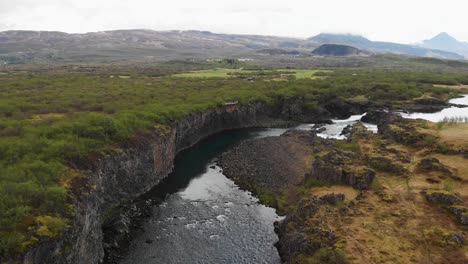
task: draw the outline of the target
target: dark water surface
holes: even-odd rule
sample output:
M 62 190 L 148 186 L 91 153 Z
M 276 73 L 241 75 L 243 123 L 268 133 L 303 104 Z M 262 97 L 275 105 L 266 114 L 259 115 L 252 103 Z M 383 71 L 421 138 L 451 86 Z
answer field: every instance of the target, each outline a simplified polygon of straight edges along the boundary
M 153 215 L 144 223 L 144 232 L 136 237 L 131 243 L 129 250 L 120 263 L 188 263 L 280 263 L 280 258 L 274 244 L 278 239 L 273 229 L 273 222 L 279 219 L 274 209 L 259 204 L 257 199 L 248 192 L 241 190 L 230 180 L 223 175 L 220 168 L 215 165 L 215 158 L 230 147 L 244 139 L 271 136 L 278 136 L 286 131 L 286 129 L 264 129 L 260 130 L 244 130 L 230 131 L 211 137 L 178 155 L 175 162 L 174 173 L 150 193 L 147 197 L 165 197 L 164 202 L 153 207 Z
M 226 178 L 216 164 L 216 157 L 240 141 L 247 139 L 281 135 L 288 129 L 258 129 L 229 131 L 213 136 L 178 155 L 175 161 L 175 171 L 145 197 L 163 199 L 163 202 L 153 207 L 153 215 L 145 221 L 143 232 L 131 242 L 129 250 L 120 263 L 130 264 L 162 263 L 166 264 L 179 263 L 187 264 L 196 263 L 212 264 L 231 263 L 280 263 L 280 258 L 274 244 L 278 239 L 273 229 L 273 222 L 280 219 L 274 209 L 259 204 L 257 199 L 248 192 L 239 189 L 234 182 Z M 418 113 L 402 114 L 408 118 L 421 118 L 433 121 L 440 121 L 447 117 L 468 117 L 468 108 L 451 107 L 437 113 L 427 114 Z M 318 135 L 323 137 L 342 139 L 341 130 L 346 126 L 354 123 L 363 116 L 357 115 L 344 120 L 333 120 L 335 124 L 325 125 L 326 130 Z M 451 103 L 468 105 L 468 94 L 462 98 L 454 99 Z M 310 130 L 313 124 L 302 124 L 295 129 Z M 364 124 L 371 130 L 376 132 L 376 125 Z

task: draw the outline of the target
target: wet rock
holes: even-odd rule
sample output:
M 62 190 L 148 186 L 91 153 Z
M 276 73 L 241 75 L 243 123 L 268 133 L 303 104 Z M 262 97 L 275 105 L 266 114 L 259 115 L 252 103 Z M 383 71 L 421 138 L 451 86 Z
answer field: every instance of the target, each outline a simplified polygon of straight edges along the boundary
M 351 134 L 353 126 L 352 125 L 348 125 L 341 131 L 340 135 L 345 136 L 349 136 Z
M 362 123 L 363 122 L 374 124 L 379 124 L 383 122 L 388 122 L 388 119 L 394 116 L 394 114 L 390 112 L 382 110 L 374 110 L 367 112 L 361 119 Z
M 326 129 L 325 125 L 327 124 L 323 123 L 321 124 L 316 124 L 310 129 L 316 133 L 321 133 L 325 131 Z
M 402 106 L 402 109 L 406 112 L 412 112 L 429 113 L 433 113 L 441 111 L 445 108 L 447 108 L 447 104 L 434 105 L 420 104 L 417 103 L 413 104 L 406 104 Z

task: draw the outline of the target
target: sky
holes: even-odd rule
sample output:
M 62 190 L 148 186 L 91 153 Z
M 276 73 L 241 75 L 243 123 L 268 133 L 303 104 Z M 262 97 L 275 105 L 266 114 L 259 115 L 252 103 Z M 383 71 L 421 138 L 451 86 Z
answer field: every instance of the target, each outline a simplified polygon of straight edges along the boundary
M 459 40 L 468 41 L 468 30 L 466 19 L 468 12 L 468 1 L 462 0 L 293 0 L 130 0 L 0 0 L 0 31 L 11 30 L 47 30 L 80 33 L 120 29 L 189 30 L 205 30 L 218 33 L 255 34 L 306 38 L 323 32 L 332 33 L 347 33 L 363 35 L 373 40 L 412 43 L 428 39 L 441 32 L 447 32 Z

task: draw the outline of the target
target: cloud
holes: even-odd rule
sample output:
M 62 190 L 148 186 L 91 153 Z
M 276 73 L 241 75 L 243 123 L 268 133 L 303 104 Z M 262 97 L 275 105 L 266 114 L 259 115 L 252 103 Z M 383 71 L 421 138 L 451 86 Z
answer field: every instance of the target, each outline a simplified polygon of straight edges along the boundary
M 468 8 L 468 2 L 456 0 L 445 0 L 443 4 L 434 0 L 395 0 L 391 1 L 359 0 L 352 1 L 344 0 L 313 1 L 307 0 L 196 0 L 172 0 L 168 1 L 148 0 L 117 1 L 103 0 L 20 0 L 8 1 L 0 1 L 0 30 L 13 29 L 54 30 L 70 32 L 82 32 L 118 29 L 143 28 L 159 30 L 179 29 L 183 30 L 192 29 L 207 30 L 224 33 L 259 34 L 306 37 L 323 32 L 346 32 L 362 34 L 375 40 L 389 40 L 403 42 L 413 42 L 428 38 L 442 31 L 446 31 L 461 39 L 468 40 L 468 30 L 465 26 L 464 13 Z

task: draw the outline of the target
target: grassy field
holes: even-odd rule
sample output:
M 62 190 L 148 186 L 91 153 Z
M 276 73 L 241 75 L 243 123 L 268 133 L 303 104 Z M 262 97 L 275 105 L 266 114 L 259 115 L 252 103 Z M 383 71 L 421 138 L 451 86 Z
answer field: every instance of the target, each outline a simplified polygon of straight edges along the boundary
M 436 84 L 433 86 L 440 87 L 445 87 L 455 89 L 459 89 L 464 91 L 468 91 L 468 85 L 444 85 Z
M 262 78 L 266 77 L 270 79 L 277 80 L 288 80 L 288 77 L 295 77 L 295 79 L 313 79 L 319 77 L 314 75 L 319 72 L 323 73 L 332 72 L 327 70 L 299 69 L 287 69 L 265 70 L 249 70 L 240 68 L 238 69 L 216 68 L 214 69 L 202 70 L 176 74 L 172 75 L 172 77 L 181 78 L 229 78 L 262 77 Z
M 281 98 L 295 96 L 304 97 L 313 108 L 336 98 L 350 98 L 359 96 L 381 102 L 392 103 L 411 99 L 426 94 L 439 98 L 447 98 L 455 94 L 452 89 L 434 87 L 431 83 L 448 84 L 468 84 L 468 76 L 458 73 L 437 73 L 376 70 L 345 70 L 326 72 L 327 78 L 309 78 L 318 72 L 314 70 L 280 70 L 268 72 L 252 82 L 246 81 L 244 77 L 253 73 L 240 70 L 216 69 L 191 73 L 193 78 L 183 78 L 179 75 L 162 77 L 153 75 L 151 70 L 122 73 L 106 69 L 86 72 L 70 72 L 66 69 L 49 71 L 22 71 L 0 75 L 0 255 L 15 254 L 36 243 L 40 239 L 55 236 L 67 228 L 74 211 L 70 203 L 70 191 L 67 184 L 73 177 L 81 177 L 80 172 L 66 166 L 73 160 L 97 152 L 112 150 L 112 145 L 139 133 L 154 131 L 157 126 L 181 119 L 192 113 L 220 106 L 225 102 L 236 100 L 243 104 L 258 102 L 272 103 Z M 297 76 L 282 82 L 268 81 L 277 75 L 286 73 Z M 231 72 L 242 78 L 226 78 Z
M 172 77 L 183 78 L 223 78 L 234 77 L 236 72 L 237 73 L 244 73 L 249 74 L 255 71 L 251 71 L 242 69 L 235 69 L 219 68 L 215 68 L 213 69 L 194 71 L 184 73 L 180 73 L 172 75 Z
M 462 146 L 468 146 L 468 123 L 446 123 L 438 132 L 438 137 L 439 135 L 441 141 L 447 144 L 455 146 L 455 145 Z

